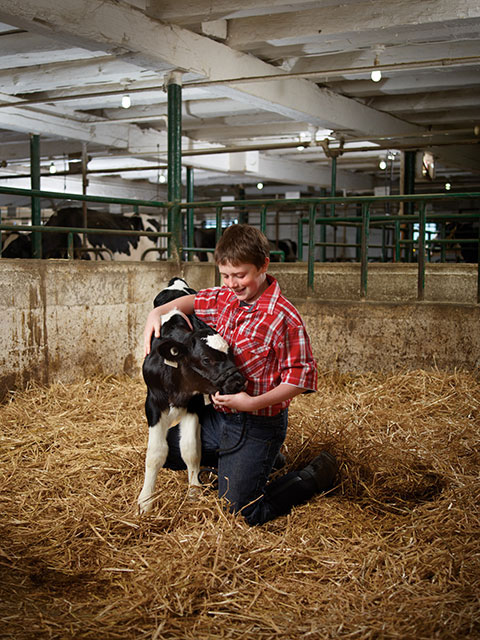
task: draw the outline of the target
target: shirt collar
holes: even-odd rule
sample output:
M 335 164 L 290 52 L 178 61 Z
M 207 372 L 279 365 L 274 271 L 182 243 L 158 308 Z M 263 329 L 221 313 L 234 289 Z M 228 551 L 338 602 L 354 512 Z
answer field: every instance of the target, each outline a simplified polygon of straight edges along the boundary
M 241 305 L 232 292 L 230 302 L 233 308 L 239 308 L 244 310 L 247 312 L 257 309 L 263 313 L 273 315 L 279 297 L 281 292 L 277 280 L 271 275 L 267 274 L 266 276 L 268 285 L 266 289 L 256 301 L 250 305 Z

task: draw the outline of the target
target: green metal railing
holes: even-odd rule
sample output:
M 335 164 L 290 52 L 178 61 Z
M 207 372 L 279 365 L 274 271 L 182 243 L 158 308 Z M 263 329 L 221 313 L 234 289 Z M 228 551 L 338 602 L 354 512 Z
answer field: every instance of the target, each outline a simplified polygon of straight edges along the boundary
M 299 215 L 298 244 L 298 259 L 303 262 L 303 225 L 308 223 L 308 234 L 307 283 L 309 292 L 313 293 L 314 281 L 315 247 L 341 246 L 358 247 L 361 270 L 360 295 L 363 300 L 367 297 L 368 285 L 368 256 L 370 231 L 373 226 L 394 225 L 396 241 L 393 246 L 395 262 L 401 260 L 401 248 L 407 248 L 410 255 L 415 243 L 411 236 L 412 225 L 419 224 L 416 258 L 418 264 L 417 287 L 417 300 L 424 300 L 425 290 L 425 270 L 428 245 L 434 242 L 427 239 L 426 228 L 427 221 L 443 222 L 462 220 L 480 220 L 480 213 L 462 214 L 427 212 L 426 204 L 433 202 L 466 199 L 480 199 L 480 192 L 469 193 L 425 194 L 390 196 L 334 197 L 263 200 L 265 199 L 221 202 L 210 201 L 182 203 L 178 208 L 191 211 L 214 210 L 216 219 L 217 240 L 221 233 L 223 208 L 246 208 L 255 209 L 260 215 L 260 228 L 265 234 L 268 212 L 274 213 L 283 207 L 302 208 L 308 212 L 308 216 Z M 328 243 L 325 239 L 315 241 L 315 230 L 319 227 L 323 238 L 326 225 L 336 226 L 341 224 L 360 228 L 360 243 Z M 372 213 L 372 208 L 385 203 L 393 203 L 402 204 L 411 213 L 399 215 L 379 214 Z M 351 205 L 360 206 L 360 215 L 340 216 L 317 216 L 317 210 L 324 212 L 330 207 L 330 211 L 336 212 L 336 205 L 346 206 Z M 477 239 L 443 239 L 435 238 L 434 244 L 443 245 L 454 242 L 471 243 L 477 244 L 480 254 L 480 232 Z M 477 272 L 477 302 L 480 302 L 480 263 Z M 181 249 L 187 252 L 199 251 L 198 247 L 187 246 Z M 401 230 L 408 230 L 410 237 L 401 240 Z M 419 211 L 413 212 L 416 205 Z M 213 250 L 204 247 L 204 251 Z
M 260 217 L 260 229 L 266 233 L 268 217 L 281 210 L 294 208 L 298 215 L 298 258 L 303 262 L 303 246 L 308 246 L 307 271 L 307 286 L 310 293 L 314 292 L 315 248 L 320 247 L 321 259 L 325 259 L 324 248 L 331 246 L 348 246 L 357 248 L 360 265 L 360 294 L 363 299 L 367 297 L 368 285 L 369 240 L 372 227 L 393 228 L 395 233 L 395 242 L 388 247 L 394 251 L 393 261 L 401 261 L 401 251 L 415 248 L 418 267 L 418 300 L 424 300 L 425 284 L 425 267 L 433 240 L 427 239 L 426 222 L 442 222 L 480 219 L 480 213 L 456 214 L 427 211 L 427 204 L 438 201 L 471 200 L 480 200 L 480 192 L 391 196 L 334 197 L 265 200 L 259 199 L 232 201 L 192 201 L 190 192 L 188 202 L 165 202 L 80 195 L 0 186 L 0 193 L 35 198 L 61 199 L 110 204 L 129 204 L 135 207 L 144 206 L 162 210 L 167 214 L 169 225 L 167 232 L 140 232 L 106 229 L 94 229 L 95 233 L 165 237 L 170 239 L 169 256 L 179 260 L 183 252 L 190 256 L 192 252 L 214 251 L 208 247 L 181 246 L 181 232 L 185 228 L 183 217 L 187 217 L 187 242 L 191 242 L 194 213 L 214 212 L 216 224 L 216 241 L 220 237 L 226 208 L 230 217 L 232 211 L 258 213 Z M 327 225 L 335 226 L 346 225 L 359 230 L 358 243 L 330 243 L 325 240 L 325 229 Z M 93 229 L 40 226 L 36 225 L 23 227 L 1 224 L 0 228 L 4 230 L 41 232 L 92 233 Z M 377 213 L 376 209 L 385 203 L 403 205 L 410 213 L 401 215 Z M 480 250 L 480 236 L 475 239 L 461 239 L 435 238 L 434 243 L 441 246 L 456 242 L 476 244 Z M 357 215 L 325 215 L 328 210 L 338 212 L 340 207 L 356 207 Z M 480 302 L 480 264 L 477 271 L 477 301 Z M 418 239 L 414 242 L 411 232 L 414 224 L 418 225 Z M 304 226 L 308 226 L 307 242 L 303 240 Z M 320 241 L 315 239 L 319 229 Z M 405 232 L 405 238 L 401 238 L 401 231 Z M 272 253 L 281 254 L 280 250 Z

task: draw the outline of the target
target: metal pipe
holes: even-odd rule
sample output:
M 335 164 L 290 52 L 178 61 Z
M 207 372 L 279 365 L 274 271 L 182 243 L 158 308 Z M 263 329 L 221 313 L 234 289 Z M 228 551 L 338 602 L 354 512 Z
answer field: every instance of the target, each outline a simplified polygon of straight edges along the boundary
M 216 80 L 193 81 L 184 84 L 185 87 L 191 87 L 210 86 L 237 83 L 251 83 L 275 80 L 296 79 L 323 78 L 335 76 L 364 74 L 369 73 L 374 70 L 379 70 L 383 72 L 399 70 L 419 69 L 437 67 L 442 67 L 469 64 L 477 64 L 480 60 L 480 56 L 467 56 L 458 58 L 444 58 L 413 62 L 385 64 L 383 65 L 367 65 L 360 67 L 331 69 L 327 70 L 319 70 L 299 72 L 278 73 L 278 75 L 268 74 Z
M 31 177 L 31 186 L 32 190 L 40 190 L 40 139 L 38 135 L 30 135 L 30 155 Z M 41 208 L 40 199 L 36 196 L 31 196 L 31 217 L 32 225 L 41 225 Z M 38 259 L 42 258 L 42 236 L 37 232 L 33 232 L 32 239 L 32 257 Z

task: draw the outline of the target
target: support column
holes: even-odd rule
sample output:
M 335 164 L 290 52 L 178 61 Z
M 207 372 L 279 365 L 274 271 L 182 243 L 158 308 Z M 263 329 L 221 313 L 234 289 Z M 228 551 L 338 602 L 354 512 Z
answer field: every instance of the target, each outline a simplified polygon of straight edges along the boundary
M 331 169 L 331 188 L 330 193 L 331 197 L 336 197 L 336 183 L 337 161 L 337 156 L 332 154 L 331 161 L 332 162 Z M 334 241 L 333 253 L 334 261 L 337 256 L 337 249 L 336 245 L 337 239 L 337 225 L 333 225 L 333 243 Z M 334 218 L 335 216 L 335 205 L 333 202 L 331 205 L 331 217 Z
M 405 151 L 404 156 L 403 195 L 415 194 L 415 175 L 416 151 Z M 404 232 L 403 236 L 405 240 L 413 240 L 413 228 L 411 224 L 407 224 L 404 228 Z M 405 202 L 403 211 L 405 215 L 410 215 L 414 213 L 415 205 L 413 202 Z M 407 243 L 405 253 L 408 262 L 412 262 L 413 251 L 413 247 L 411 243 Z
M 82 145 L 82 194 L 85 195 L 87 194 L 88 179 L 87 174 L 88 157 L 87 152 L 87 143 L 83 142 Z M 82 223 L 85 229 L 88 227 L 88 221 L 87 202 L 82 200 Z M 86 248 L 87 242 L 87 234 L 83 234 L 82 246 Z
M 182 186 L 181 181 L 181 147 L 182 99 L 181 90 L 182 74 L 178 72 L 171 72 L 166 78 L 168 101 L 168 200 L 171 205 L 168 217 L 168 229 L 173 235 L 169 248 L 169 254 L 180 262 L 180 251 L 182 231 L 182 222 L 181 209 L 177 206 L 181 199 Z
M 40 190 L 40 136 L 31 134 L 30 139 L 30 159 L 31 187 L 32 190 Z M 31 201 L 31 217 L 32 225 L 41 225 L 41 212 L 40 199 L 36 196 L 32 196 Z M 32 258 L 42 258 L 42 234 L 39 232 L 32 232 Z
M 187 246 L 192 247 L 194 246 L 194 208 L 187 208 Z M 194 169 L 191 167 L 187 167 L 186 172 L 186 180 L 187 202 L 194 202 Z M 189 251 L 187 254 L 187 260 L 190 260 L 192 254 Z

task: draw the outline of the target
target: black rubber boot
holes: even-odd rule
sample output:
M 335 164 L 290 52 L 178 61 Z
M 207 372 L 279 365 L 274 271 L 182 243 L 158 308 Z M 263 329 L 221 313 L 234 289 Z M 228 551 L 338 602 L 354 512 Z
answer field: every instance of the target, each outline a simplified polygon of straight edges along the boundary
M 306 502 L 316 494 L 327 491 L 334 486 L 338 471 L 338 464 L 334 456 L 326 451 L 322 451 L 314 460 L 302 470 L 291 472 L 279 478 L 266 487 L 265 496 L 277 516 L 288 514 L 292 507 Z
M 326 451 L 322 451 L 319 455 L 310 462 L 304 469 L 299 472 L 299 476 L 314 489 L 316 493 L 327 491 L 334 486 L 338 470 L 338 464 L 335 457 L 330 453 Z
M 286 459 L 283 453 L 279 452 L 273 464 L 272 471 L 276 471 L 282 469 L 286 464 Z

